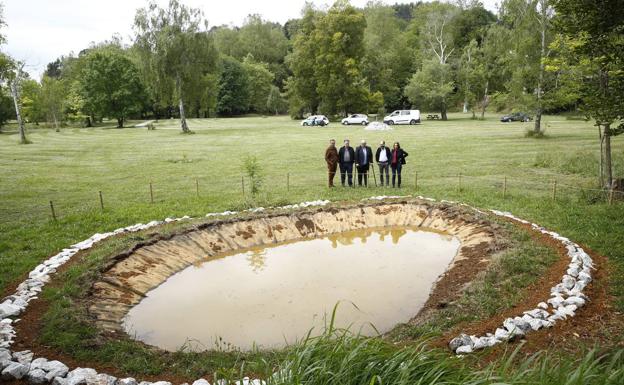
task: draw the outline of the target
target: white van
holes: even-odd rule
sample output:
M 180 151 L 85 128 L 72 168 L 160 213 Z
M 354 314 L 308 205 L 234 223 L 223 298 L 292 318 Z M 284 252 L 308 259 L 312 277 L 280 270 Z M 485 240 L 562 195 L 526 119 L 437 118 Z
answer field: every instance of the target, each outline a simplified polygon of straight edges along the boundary
M 396 110 L 389 115 L 384 117 L 383 122 L 389 125 L 398 124 L 409 124 L 413 125 L 421 122 L 420 117 L 420 110 Z

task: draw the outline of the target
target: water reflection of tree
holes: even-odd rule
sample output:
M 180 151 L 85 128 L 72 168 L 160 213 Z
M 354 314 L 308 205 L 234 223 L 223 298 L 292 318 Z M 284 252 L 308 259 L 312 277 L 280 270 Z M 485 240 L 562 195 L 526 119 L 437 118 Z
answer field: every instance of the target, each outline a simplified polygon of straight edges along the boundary
M 355 239 L 359 239 L 362 244 L 366 244 L 368 238 L 374 234 L 379 234 L 379 240 L 383 242 L 387 236 L 391 236 L 393 244 L 397 244 L 402 236 L 408 233 L 406 228 L 391 228 L 389 229 L 363 229 L 334 234 L 328 236 L 328 240 L 332 243 L 332 248 L 336 248 L 340 245 L 345 246 L 353 245 Z
M 266 249 L 262 248 L 257 249 L 253 249 L 248 252 L 246 259 L 248 261 L 249 265 L 255 273 L 262 271 L 266 265 Z

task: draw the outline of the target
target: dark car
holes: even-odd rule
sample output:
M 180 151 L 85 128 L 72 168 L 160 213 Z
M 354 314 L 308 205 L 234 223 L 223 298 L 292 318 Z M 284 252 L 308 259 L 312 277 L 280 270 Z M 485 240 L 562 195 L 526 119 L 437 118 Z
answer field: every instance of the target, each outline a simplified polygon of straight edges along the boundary
M 515 113 L 509 114 L 501 117 L 501 122 L 510 122 L 514 121 L 527 122 L 533 119 L 528 115 L 522 112 L 517 112 Z

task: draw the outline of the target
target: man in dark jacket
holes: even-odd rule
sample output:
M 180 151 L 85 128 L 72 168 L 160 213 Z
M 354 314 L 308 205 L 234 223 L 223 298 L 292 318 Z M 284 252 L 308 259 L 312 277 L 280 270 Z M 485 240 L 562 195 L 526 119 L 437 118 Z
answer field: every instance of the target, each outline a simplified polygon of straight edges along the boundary
M 353 165 L 355 161 L 355 152 L 353 148 L 349 144 L 349 140 L 345 138 L 344 142 L 344 146 L 340 148 L 338 155 L 339 155 L 339 162 L 341 177 L 341 183 L 344 188 L 345 184 L 345 176 L 349 175 L 348 176 L 348 185 L 351 186 L 353 185 L 353 176 L 352 178 L 353 170 Z
M 384 171 L 385 173 L 385 178 L 386 186 L 389 186 L 390 182 L 389 175 L 389 167 L 391 156 L 391 152 L 389 148 L 385 145 L 385 141 L 382 140 L 376 152 L 375 157 L 377 163 L 379 167 L 380 179 L 382 188 L 384 185 Z
M 373 156 L 372 151 L 370 147 L 366 145 L 366 141 L 362 140 L 355 153 L 356 163 L 357 168 L 358 172 L 358 185 L 362 187 L 362 179 L 364 182 L 364 186 L 367 187 L 367 180 L 370 164 L 373 160 Z
M 326 149 L 325 158 L 327 164 L 328 170 L 328 184 L 330 188 L 334 186 L 333 182 L 334 178 L 337 168 L 339 158 L 337 149 L 335 146 L 335 140 L 331 139 L 329 143 L 329 147 Z

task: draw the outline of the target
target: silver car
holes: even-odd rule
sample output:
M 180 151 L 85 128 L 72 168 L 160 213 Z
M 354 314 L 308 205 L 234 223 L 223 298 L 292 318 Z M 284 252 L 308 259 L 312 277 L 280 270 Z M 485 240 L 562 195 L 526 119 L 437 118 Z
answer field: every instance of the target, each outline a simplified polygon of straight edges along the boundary
M 301 122 L 302 127 L 303 126 L 324 126 L 329 125 L 329 121 L 327 117 L 324 115 L 312 115 L 307 118 Z
M 353 114 L 343 119 L 342 120 L 342 124 L 345 125 L 350 125 L 354 124 L 361 125 L 368 125 L 369 121 L 367 115 L 363 114 Z

